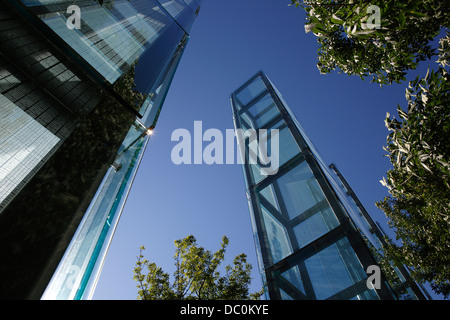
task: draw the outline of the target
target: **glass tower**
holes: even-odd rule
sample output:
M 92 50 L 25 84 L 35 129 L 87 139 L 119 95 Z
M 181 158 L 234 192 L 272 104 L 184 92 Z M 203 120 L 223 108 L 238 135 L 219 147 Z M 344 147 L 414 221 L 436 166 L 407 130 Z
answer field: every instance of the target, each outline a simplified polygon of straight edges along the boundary
M 378 269 L 380 256 L 379 251 L 383 237 L 382 232 L 370 217 L 334 164 L 327 166 L 283 99 L 264 73 L 259 72 L 231 95 L 233 118 L 236 132 L 241 132 L 238 142 L 242 158 L 246 189 L 260 269 L 267 298 L 278 300 L 302 299 L 313 300 L 335 299 L 340 300 L 358 299 L 362 300 L 383 299 L 427 299 L 427 293 L 410 279 L 408 272 L 402 267 L 392 267 L 394 275 L 385 273 L 385 268 Z M 267 157 L 270 152 L 272 160 L 277 157 L 277 168 L 268 169 L 268 162 L 259 160 L 261 153 Z M 378 282 L 373 282 L 371 277 L 374 266 L 377 271 Z M 273 148 L 272 139 L 278 140 L 278 148 Z
M 106 0 L 102 2 L 90 0 L 0 0 L 0 148 L 0 257 L 0 298 L 8 299 L 90 299 L 108 248 L 142 156 L 155 126 L 164 100 L 190 34 L 191 27 L 200 10 L 200 0 Z

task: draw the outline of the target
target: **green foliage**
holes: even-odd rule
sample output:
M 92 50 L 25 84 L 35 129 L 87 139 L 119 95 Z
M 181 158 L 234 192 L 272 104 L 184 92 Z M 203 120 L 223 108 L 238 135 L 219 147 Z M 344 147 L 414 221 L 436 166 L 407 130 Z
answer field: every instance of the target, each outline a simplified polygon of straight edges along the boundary
M 138 63 L 137 59 L 133 64 L 128 67 L 128 69 L 123 76 L 121 76 L 119 80 L 115 83 L 113 87 L 115 92 L 119 94 L 131 107 L 138 111 L 139 111 L 142 105 L 145 100 L 149 95 L 141 92 L 137 89 L 135 81 L 135 69 Z
M 394 168 L 388 171 L 387 176 L 382 182 L 389 190 L 390 195 L 376 204 L 384 211 L 389 220 L 390 226 L 395 228 L 396 238 L 402 242 L 401 246 L 388 239 L 388 244 L 384 248 L 387 254 L 397 262 L 410 267 L 414 278 L 420 282 L 429 281 L 436 292 L 448 296 L 450 292 L 450 218 L 449 214 L 450 192 L 450 76 L 445 68 L 441 67 L 435 71 L 430 71 L 422 78 L 418 77 L 410 83 L 406 91 L 408 106 L 406 111 L 398 107 L 399 119 L 391 118 L 389 113 L 385 121 L 386 126 L 390 131 L 385 149 Z M 449 35 L 440 42 L 440 53 L 438 62 L 443 66 L 448 66 L 448 51 Z
M 191 235 L 175 241 L 175 270 L 173 276 L 173 283 L 170 282 L 170 276 L 154 263 L 150 263 L 143 255 L 144 246 L 140 248 L 140 253 L 134 271 L 134 278 L 138 283 L 138 299 L 145 300 L 217 300 L 221 299 L 230 300 L 258 299 L 263 292 L 249 294 L 249 286 L 251 282 L 251 272 L 252 266 L 247 262 L 245 253 L 235 257 L 233 264 L 225 267 L 225 276 L 221 276 L 218 268 L 225 258 L 226 249 L 229 242 L 228 237 L 223 237 L 219 251 L 213 253 L 197 245 L 197 239 Z M 146 268 L 148 273 L 143 273 Z
M 436 54 L 436 48 L 432 47 L 431 42 L 439 33 L 442 27 L 450 27 L 448 4 L 448 0 L 410 0 L 406 1 L 390 0 L 349 0 L 345 1 L 329 0 L 317 0 L 301 2 L 297 0 L 291 0 L 291 5 L 303 7 L 307 14 L 305 28 L 306 33 L 312 31 L 316 36 L 319 44 L 317 65 L 321 73 L 326 74 L 337 69 L 350 75 L 356 75 L 363 79 L 371 77 L 372 81 L 381 84 L 389 84 L 405 80 L 406 71 L 417 68 L 419 62 L 429 59 Z M 367 28 L 373 17 L 372 5 L 376 5 L 380 10 L 380 26 Z

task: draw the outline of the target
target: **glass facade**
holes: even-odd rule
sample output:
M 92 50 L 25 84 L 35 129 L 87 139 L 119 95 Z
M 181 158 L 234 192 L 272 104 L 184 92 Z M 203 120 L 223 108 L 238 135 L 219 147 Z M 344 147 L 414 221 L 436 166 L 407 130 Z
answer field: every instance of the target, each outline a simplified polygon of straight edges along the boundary
M 191 27 L 200 9 L 199 0 L 105 0 L 102 5 L 92 0 L 0 0 L 0 133 L 0 253 L 3 258 L 0 267 L 0 296 L 4 299 L 89 299 L 93 293 L 104 259 L 136 172 L 158 118 L 165 98 L 189 37 Z M 71 4 L 80 7 L 80 28 L 69 28 L 68 21 L 73 21 L 73 12 L 67 9 Z
M 250 139 L 240 139 L 239 147 L 244 158 L 243 168 L 255 242 L 267 299 L 297 300 L 301 299 L 316 300 L 335 299 L 342 300 L 357 299 L 361 300 L 384 299 L 425 299 L 424 291 L 412 282 L 405 268 L 393 268 L 398 275 L 386 279 L 383 269 L 380 275 L 380 286 L 374 286 L 367 282 L 370 274 L 366 273 L 370 266 L 379 264 L 378 250 L 382 240 L 382 233 L 361 205 L 335 166 L 327 167 L 278 91 L 263 72 L 259 72 L 231 95 L 233 117 L 236 130 L 277 130 L 279 141 L 278 170 L 268 172 L 259 161 L 248 161 L 256 157 L 252 143 L 258 143 Z

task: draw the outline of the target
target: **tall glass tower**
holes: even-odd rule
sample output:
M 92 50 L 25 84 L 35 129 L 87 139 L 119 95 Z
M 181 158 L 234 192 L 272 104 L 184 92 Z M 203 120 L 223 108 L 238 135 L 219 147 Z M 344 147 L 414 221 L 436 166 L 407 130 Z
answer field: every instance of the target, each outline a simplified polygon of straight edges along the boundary
M 0 299 L 89 299 L 93 291 L 108 248 L 141 158 L 157 121 L 164 100 L 190 34 L 191 27 L 200 10 L 200 0 L 17 0 L 0 0 L 0 257 Z
M 238 141 L 242 156 L 246 189 L 259 263 L 267 298 L 272 299 L 316 300 L 333 299 L 343 300 L 354 299 L 426 299 L 427 293 L 410 279 L 408 272 L 402 267 L 392 267 L 394 275 L 385 273 L 383 268 L 379 268 L 379 250 L 383 236 L 382 232 L 367 213 L 335 165 L 327 166 L 283 99 L 281 95 L 261 71 L 230 95 L 236 131 L 245 132 Z M 245 135 L 246 131 L 263 132 L 266 141 L 264 154 L 275 153 L 276 149 L 270 148 L 272 139 L 278 138 L 278 170 L 268 169 L 267 161 L 260 161 L 258 148 L 252 146 L 257 140 L 253 134 Z M 378 277 L 378 283 L 372 281 L 372 273 Z

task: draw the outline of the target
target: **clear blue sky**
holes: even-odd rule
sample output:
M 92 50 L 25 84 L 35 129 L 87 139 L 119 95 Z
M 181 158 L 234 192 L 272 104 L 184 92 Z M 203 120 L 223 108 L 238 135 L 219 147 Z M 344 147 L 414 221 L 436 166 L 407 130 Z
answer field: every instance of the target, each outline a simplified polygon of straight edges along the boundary
M 211 251 L 217 250 L 223 234 L 230 237 L 226 265 L 237 255 L 244 252 L 253 266 L 252 291 L 260 290 L 262 284 L 258 269 L 241 165 L 174 165 L 171 160 L 171 150 L 177 143 L 170 140 L 174 129 L 183 128 L 193 133 L 194 120 L 203 121 L 203 129 L 216 128 L 225 133 L 225 129 L 233 129 L 230 94 L 259 70 L 263 70 L 278 89 L 328 164 L 335 163 L 374 219 L 380 222 L 386 232 L 388 228 L 384 213 L 376 208 L 374 203 L 384 198 L 389 193 L 379 182 L 391 166 L 382 148 L 388 133 L 384 126 L 386 112 L 396 116 L 397 104 L 406 105 L 405 94 L 406 82 L 381 88 L 375 84 L 342 74 L 320 75 L 316 66 L 318 46 L 314 34 L 304 32 L 305 12 L 300 8 L 288 7 L 290 0 L 205 0 L 191 32 L 191 38 L 173 81 L 154 134 L 149 143 L 113 240 L 93 299 L 137 299 L 137 290 L 132 271 L 141 245 L 146 246 L 145 257 L 156 263 L 169 273 L 173 273 L 174 240 L 193 234 L 200 244 Z M 409 72 L 407 79 L 414 79 L 418 72 Z

